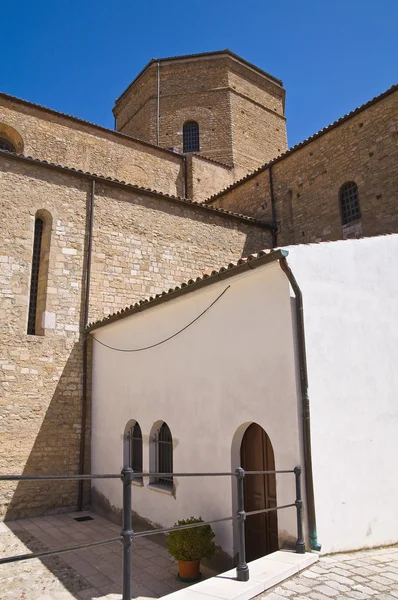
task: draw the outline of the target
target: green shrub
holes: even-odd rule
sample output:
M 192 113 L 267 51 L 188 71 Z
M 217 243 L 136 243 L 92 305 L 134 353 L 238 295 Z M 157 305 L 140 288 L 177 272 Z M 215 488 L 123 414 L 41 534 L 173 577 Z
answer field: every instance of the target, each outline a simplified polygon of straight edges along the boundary
M 180 530 L 170 531 L 167 536 L 167 545 L 169 553 L 177 560 L 182 561 L 195 561 L 204 558 L 210 558 L 214 555 L 216 548 L 213 540 L 215 535 L 210 525 L 202 525 L 204 526 Z M 196 518 L 192 517 L 184 520 L 180 520 L 173 526 L 179 526 L 203 522 L 203 518 Z

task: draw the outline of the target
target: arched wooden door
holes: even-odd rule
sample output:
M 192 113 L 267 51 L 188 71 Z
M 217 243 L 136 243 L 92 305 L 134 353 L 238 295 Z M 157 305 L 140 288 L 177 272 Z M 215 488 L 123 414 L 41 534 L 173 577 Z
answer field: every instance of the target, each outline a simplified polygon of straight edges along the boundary
M 278 537 L 277 510 L 272 512 L 249 516 L 245 520 L 245 535 L 247 560 L 253 560 L 270 553 L 278 550 Z M 274 454 L 271 442 L 263 428 L 256 423 L 252 423 L 246 430 L 241 445 L 241 466 L 246 471 L 271 471 L 275 470 Z M 277 507 L 276 490 L 276 478 L 274 473 L 269 475 L 248 475 L 244 478 L 245 512 L 266 508 Z

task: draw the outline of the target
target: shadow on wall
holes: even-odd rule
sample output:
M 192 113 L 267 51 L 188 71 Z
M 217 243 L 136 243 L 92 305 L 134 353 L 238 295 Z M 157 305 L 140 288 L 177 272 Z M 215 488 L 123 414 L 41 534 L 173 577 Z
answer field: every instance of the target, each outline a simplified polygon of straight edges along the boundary
M 164 199 L 128 193 L 124 190 L 109 187 L 104 190 L 99 187 L 96 192 L 97 204 L 97 215 L 102 214 L 104 205 L 109 209 L 110 201 L 115 201 L 115 209 L 112 214 L 106 213 L 106 224 L 97 234 L 108 235 L 108 231 L 119 227 L 130 235 L 142 238 L 156 234 L 158 242 L 162 242 L 166 245 L 171 243 L 175 257 L 179 260 L 184 273 L 191 260 L 193 277 L 202 270 L 198 263 L 203 262 L 202 268 L 220 268 L 229 262 L 272 247 L 272 231 L 266 227 L 224 215 L 187 204 L 169 202 Z M 197 227 L 196 223 L 214 227 L 213 231 Z M 230 232 L 220 236 L 218 227 Z M 124 203 L 133 207 L 132 211 L 123 208 Z M 154 211 L 155 215 L 145 214 L 145 210 Z M 174 218 L 163 220 L 162 214 Z M 236 232 L 241 233 L 241 239 L 237 237 Z M 176 283 L 180 283 L 184 278 L 179 278 Z M 96 244 L 102 239 L 97 237 Z M 122 226 L 120 219 L 123 213 Z M 144 292 L 138 299 L 144 296 Z
M 79 458 L 81 399 L 81 383 L 82 343 L 78 342 L 73 346 L 45 415 L 29 456 L 24 467 L 22 475 L 45 475 L 74 474 L 78 472 Z M 76 508 L 78 483 L 74 481 L 42 481 L 19 481 L 5 515 L 5 520 L 41 515 L 45 513 L 55 513 Z M 86 488 L 85 496 L 87 502 L 88 496 Z
M 258 227 L 256 226 L 247 234 L 244 246 L 242 250 L 241 257 L 245 258 L 251 254 L 255 254 L 261 251 L 271 249 L 273 248 L 271 231 L 265 228 L 263 230 L 261 235 L 259 235 Z
M 70 475 L 79 473 L 79 464 L 81 433 L 82 391 L 83 335 L 79 339 L 69 351 L 64 339 L 54 337 L 49 340 L 53 354 L 59 364 L 64 360 L 64 367 L 50 402 L 47 408 L 38 433 L 21 475 Z M 79 483 L 75 481 L 19 481 L 5 514 L 6 520 L 67 511 L 76 508 L 77 503 Z M 91 393 L 91 343 L 88 348 L 87 398 L 87 419 L 85 441 L 85 472 L 89 473 L 90 465 Z M 88 234 L 84 239 L 83 255 L 85 259 L 81 273 L 81 292 L 79 306 L 79 331 L 83 331 L 88 247 Z M 88 230 L 90 207 L 90 189 L 87 189 L 84 222 L 85 231 Z M 87 504 L 89 500 L 90 481 L 85 481 L 83 487 L 83 505 Z M 28 423 L 23 422 L 19 435 L 32 435 Z M 20 394 L 22 399 L 24 393 L 22 388 Z

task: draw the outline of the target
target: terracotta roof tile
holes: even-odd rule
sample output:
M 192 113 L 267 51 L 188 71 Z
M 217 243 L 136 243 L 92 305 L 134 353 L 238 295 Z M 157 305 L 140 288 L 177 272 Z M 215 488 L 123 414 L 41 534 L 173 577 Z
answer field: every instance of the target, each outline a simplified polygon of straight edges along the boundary
M 272 262 L 286 257 L 289 253 L 285 250 L 279 249 L 277 250 L 265 250 L 240 259 L 235 263 L 230 263 L 226 266 L 222 267 L 217 270 L 212 270 L 210 274 L 204 273 L 203 276 L 188 280 L 175 287 L 157 294 L 146 299 L 142 299 L 135 303 L 108 316 L 89 324 L 86 330 L 91 331 L 130 315 L 136 313 L 165 301 L 173 299 L 183 294 L 215 282 L 221 279 L 227 278 L 249 269 L 253 269 L 269 262 Z

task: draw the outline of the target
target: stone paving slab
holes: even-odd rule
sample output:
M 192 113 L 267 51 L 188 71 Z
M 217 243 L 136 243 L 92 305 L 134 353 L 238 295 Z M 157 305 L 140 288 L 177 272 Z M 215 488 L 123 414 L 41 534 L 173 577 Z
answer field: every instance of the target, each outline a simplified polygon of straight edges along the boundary
M 319 557 L 319 561 L 308 569 L 266 592 L 257 596 L 256 600 L 281 600 L 285 599 L 298 600 L 398 600 L 398 546 Z
M 0 566 L 0 600 L 120 600 L 122 579 L 122 545 L 117 541 L 108 544 L 89 548 L 41 559 L 33 559 Z M 36 552 L 110 538 L 114 538 L 120 536 L 120 527 L 97 515 L 87 511 L 26 519 L 10 522 L 0 523 L 0 557 Z M 135 538 L 132 560 L 133 597 L 138 599 L 157 598 L 188 586 L 177 580 L 177 565 L 165 548 L 148 538 Z M 81 522 L 73 520 L 77 517 L 88 516 L 94 519 Z

